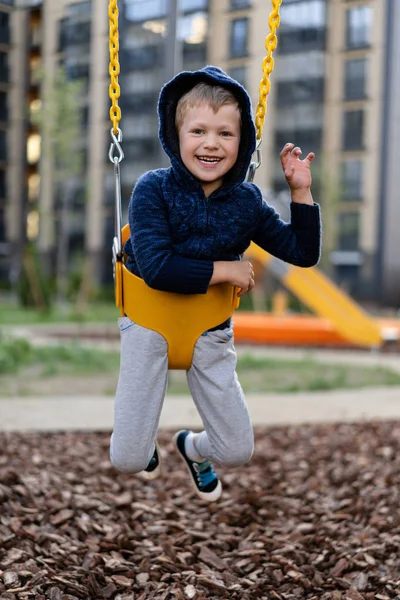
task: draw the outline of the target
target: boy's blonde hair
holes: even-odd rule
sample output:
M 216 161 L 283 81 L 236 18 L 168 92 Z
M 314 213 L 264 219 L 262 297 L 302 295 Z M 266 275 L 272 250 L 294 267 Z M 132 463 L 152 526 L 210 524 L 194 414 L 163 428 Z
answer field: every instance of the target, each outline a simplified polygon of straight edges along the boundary
M 175 123 L 177 131 L 179 132 L 186 114 L 187 109 L 200 105 L 204 103 L 210 105 L 215 114 L 223 105 L 235 104 L 240 112 L 239 102 L 229 90 L 221 86 L 216 86 L 201 82 L 196 85 L 190 90 L 182 96 L 178 102 L 176 110 Z

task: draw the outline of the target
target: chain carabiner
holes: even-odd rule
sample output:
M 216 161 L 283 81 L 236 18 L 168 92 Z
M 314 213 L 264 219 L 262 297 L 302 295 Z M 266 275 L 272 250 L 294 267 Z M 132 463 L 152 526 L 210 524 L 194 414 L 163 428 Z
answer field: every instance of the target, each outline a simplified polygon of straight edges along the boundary
M 251 162 L 250 166 L 249 167 L 246 179 L 246 182 L 252 183 L 253 182 L 256 171 L 258 169 L 262 162 L 262 154 L 261 149 L 260 147 L 262 142 L 262 138 L 261 138 L 257 140 L 256 148 L 255 150 L 256 160 Z
M 117 130 L 117 134 L 116 136 L 112 127 L 111 130 L 111 135 L 112 141 L 110 145 L 109 152 L 108 156 L 110 161 L 114 164 L 116 160 L 119 164 L 123 159 L 124 157 L 124 153 L 121 146 L 122 138 L 122 131 L 118 126 Z

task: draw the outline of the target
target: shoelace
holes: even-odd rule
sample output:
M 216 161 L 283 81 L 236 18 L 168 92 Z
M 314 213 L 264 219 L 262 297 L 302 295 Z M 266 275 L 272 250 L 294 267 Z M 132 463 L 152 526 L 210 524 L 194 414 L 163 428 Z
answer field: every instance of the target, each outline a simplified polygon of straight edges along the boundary
M 198 482 L 200 487 L 205 487 L 213 481 L 216 477 L 216 475 L 211 464 L 208 460 L 203 461 L 205 462 L 199 463 L 195 463 L 198 467 L 196 469 Z

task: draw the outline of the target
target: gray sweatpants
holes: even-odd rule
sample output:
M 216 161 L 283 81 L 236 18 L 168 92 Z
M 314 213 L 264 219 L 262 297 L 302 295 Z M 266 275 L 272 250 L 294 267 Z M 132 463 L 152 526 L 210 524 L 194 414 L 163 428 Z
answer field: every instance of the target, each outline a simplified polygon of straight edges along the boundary
M 166 340 L 158 333 L 140 326 L 126 317 L 118 319 L 121 338 L 120 372 L 115 401 L 114 427 L 111 439 L 110 455 L 112 464 L 121 471 L 134 473 L 145 469 L 153 454 L 162 406 L 167 387 L 168 364 Z M 226 329 L 206 333 L 196 341 L 192 365 L 187 374 L 188 385 L 206 430 L 201 432 L 196 441 L 196 447 L 201 455 L 219 466 L 238 466 L 248 462 L 252 455 L 254 446 L 253 431 L 243 392 L 235 371 L 237 362 L 232 329 Z

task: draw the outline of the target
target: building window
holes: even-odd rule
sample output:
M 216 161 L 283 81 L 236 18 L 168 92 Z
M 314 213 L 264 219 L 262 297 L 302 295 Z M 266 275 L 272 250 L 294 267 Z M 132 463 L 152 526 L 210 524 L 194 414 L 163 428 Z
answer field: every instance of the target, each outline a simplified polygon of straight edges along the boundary
M 358 160 L 350 160 L 342 163 L 342 200 L 355 201 L 362 199 L 362 187 L 363 165 L 362 161 Z
M 202 67 L 207 61 L 207 48 L 205 43 L 193 44 L 191 43 L 183 42 L 183 65 L 184 69 L 191 70 L 196 70 Z
M 344 114 L 343 141 L 343 150 L 358 150 L 363 149 L 364 131 L 364 110 L 353 110 L 351 111 L 346 111 Z
M 339 286 L 353 296 L 356 296 L 359 290 L 360 266 L 358 265 L 354 265 L 340 264 L 336 266 L 335 271 L 336 273 L 335 278 Z
M 156 137 L 154 135 L 152 138 L 148 138 L 142 139 L 136 138 L 136 139 L 127 141 L 124 145 L 124 150 L 125 158 L 127 162 L 131 162 L 143 160 L 143 156 L 144 157 L 154 156 L 158 151 L 159 147 Z
M 364 5 L 351 8 L 347 10 L 347 31 L 346 40 L 347 48 L 350 49 L 361 48 L 369 46 L 371 42 L 372 26 L 372 7 L 368 5 Z
M 85 63 L 86 62 L 79 63 L 72 60 L 67 59 L 64 63 L 66 76 L 70 80 L 87 80 L 89 77 L 89 64 Z M 87 86 L 88 85 L 87 81 L 83 81 L 83 84 Z
M 71 18 L 76 16 L 79 17 L 81 16 L 91 18 L 91 0 L 83 0 L 85 1 L 69 4 L 68 9 L 68 14 Z
M 125 4 L 126 18 L 130 21 L 144 21 L 150 19 L 158 19 L 166 16 L 168 7 L 168 3 L 167 0 L 127 0 Z
M 366 59 L 354 59 L 346 62 L 345 67 L 345 90 L 344 94 L 345 100 L 349 100 L 362 99 L 366 97 L 366 73 L 367 63 Z
M 275 119 L 275 126 L 278 131 L 282 132 L 286 132 L 289 137 L 295 132 L 322 129 L 324 126 L 324 107 L 322 103 L 312 102 L 300 102 L 290 105 L 278 105 L 277 115 Z
M 130 71 L 124 78 L 124 87 L 128 94 L 145 94 L 151 92 L 156 92 L 159 88 L 160 82 L 162 79 L 162 69 L 151 69 L 140 71 Z
M 10 27 L 9 20 L 10 16 L 9 13 L 4 12 L 0 12 L 0 43 L 5 44 L 9 44 L 10 42 Z
M 6 176 L 6 174 L 4 170 L 0 170 L 0 198 L 4 199 L 7 195 Z
M 240 83 L 243 87 L 246 87 L 247 83 L 247 70 L 245 66 L 240 66 L 238 67 L 233 67 L 229 69 L 229 75 L 234 79 Z
M 179 9 L 184 12 L 188 12 L 202 10 L 206 10 L 208 7 L 208 0 L 180 0 L 179 3 Z
M 326 65 L 325 67 L 326 59 L 324 51 L 320 50 L 316 50 L 304 53 L 284 54 L 283 55 L 279 49 L 279 67 L 276 74 L 278 81 L 299 81 L 299 73 L 307 73 L 307 79 L 324 79 L 325 77 Z
M 61 19 L 59 23 L 59 41 L 58 51 L 63 52 L 72 46 L 81 46 L 87 48 L 90 46 L 91 32 L 91 26 L 90 21 L 77 21 L 67 18 L 69 19 Z
M 251 6 L 251 0 L 231 0 L 231 9 L 234 10 L 238 10 L 247 8 Z
M 156 114 L 157 106 L 157 100 L 158 94 L 154 91 L 139 93 L 135 92 L 128 95 L 127 94 L 123 94 L 120 99 L 120 104 L 122 112 L 127 111 L 137 112 L 141 114 Z
M 301 79 L 293 81 L 282 81 L 277 83 L 277 102 L 278 106 L 309 102 L 323 102 L 324 86 L 324 78 L 316 78 L 314 79 Z
M 123 55 L 121 52 L 121 63 L 124 62 L 124 65 L 129 71 L 133 69 L 148 69 L 155 66 L 160 67 L 163 63 L 163 48 L 159 45 L 150 45 L 148 46 L 140 46 L 135 48 L 124 50 Z
M 1 82 L 5 83 L 9 81 L 9 71 L 8 54 L 4 52 L 0 52 L 0 82 Z
M 0 131 L 0 161 L 3 162 L 7 161 L 7 133 L 4 131 Z
M 207 13 L 203 12 L 196 12 L 184 16 L 179 19 L 178 28 L 178 35 L 179 39 L 188 44 L 196 45 L 205 43 L 207 36 L 208 24 Z
M 278 36 L 278 48 L 281 53 L 290 53 L 298 51 L 306 51 L 316 49 L 323 49 L 325 46 L 326 24 L 326 4 L 325 0 L 305 0 L 292 3 L 283 3 L 281 7 L 281 23 L 280 32 Z
M 0 121 L 5 123 L 8 119 L 8 96 L 6 92 L 0 92 Z
M 304 158 L 309 152 L 315 152 L 321 148 L 322 144 L 322 128 L 308 129 L 293 129 L 289 130 L 277 131 L 275 140 L 276 142 L 276 152 L 278 156 L 285 144 L 289 141 L 300 147 L 302 150 Z
M 360 216 L 358 212 L 352 212 L 350 213 L 343 213 L 339 215 L 338 249 L 344 251 L 355 251 L 359 249 L 359 238 L 360 220 Z
M 231 34 L 230 53 L 231 57 L 241 57 L 247 55 L 248 35 L 248 21 L 247 17 L 242 19 L 236 19 L 232 21 L 231 26 Z

